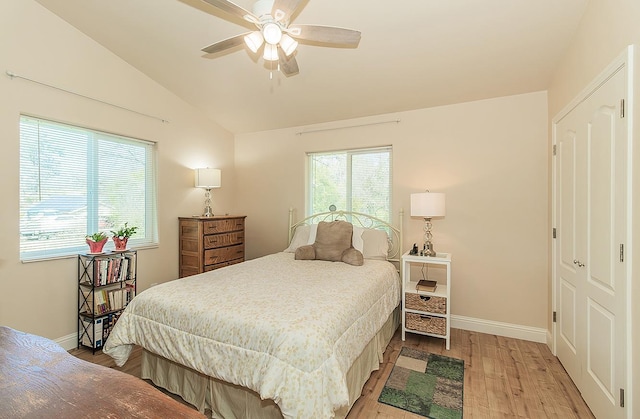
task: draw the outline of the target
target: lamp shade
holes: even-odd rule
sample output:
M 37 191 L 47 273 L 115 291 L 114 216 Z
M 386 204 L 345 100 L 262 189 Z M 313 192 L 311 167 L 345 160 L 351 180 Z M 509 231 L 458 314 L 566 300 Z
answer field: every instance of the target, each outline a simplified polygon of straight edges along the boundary
M 280 45 L 283 51 L 287 57 L 291 55 L 294 52 L 298 45 L 298 42 L 296 41 L 288 35 L 287 34 L 283 34 L 280 43 Z
M 268 43 L 266 43 L 264 47 L 263 55 L 263 59 L 267 61 L 277 61 L 279 57 L 278 58 L 278 54 L 277 45 L 273 45 Z
M 220 169 L 204 168 L 200 168 L 195 170 L 195 187 L 209 189 L 213 188 L 217 188 L 221 186 L 221 173 Z
M 437 193 L 425 192 L 423 193 L 417 193 L 411 194 L 411 217 L 423 217 L 428 218 L 445 216 L 445 193 Z
M 245 44 L 248 46 L 253 53 L 257 53 L 258 50 L 262 45 L 264 41 L 263 38 L 262 33 L 258 31 L 254 31 L 244 37 Z

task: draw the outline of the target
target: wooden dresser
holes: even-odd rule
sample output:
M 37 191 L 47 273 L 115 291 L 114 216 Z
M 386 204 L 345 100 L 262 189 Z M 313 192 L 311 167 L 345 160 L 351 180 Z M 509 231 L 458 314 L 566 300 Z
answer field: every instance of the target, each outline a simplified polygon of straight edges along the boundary
M 245 247 L 244 235 L 245 216 L 215 216 L 211 217 L 179 217 L 179 277 L 184 277 L 208 271 L 244 261 Z

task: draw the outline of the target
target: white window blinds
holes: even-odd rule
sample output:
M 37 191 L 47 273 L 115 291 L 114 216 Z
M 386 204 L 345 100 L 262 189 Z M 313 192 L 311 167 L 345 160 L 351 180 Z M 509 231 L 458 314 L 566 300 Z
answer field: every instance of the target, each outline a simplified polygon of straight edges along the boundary
M 308 208 L 310 214 L 327 211 L 331 205 L 335 205 L 338 210 L 361 212 L 374 216 L 386 221 L 391 221 L 391 147 L 376 148 L 317 153 L 309 153 L 308 176 L 309 183 L 308 188 L 309 203 Z
M 129 241 L 128 247 L 137 247 L 157 243 L 155 143 L 120 136 L 26 116 L 20 117 L 20 260 L 28 260 L 57 257 L 88 251 L 85 236 L 102 230 L 111 238 L 110 230 L 116 230 L 126 222 L 131 226 L 138 226 L 137 232 Z M 114 249 L 111 239 L 105 249 Z

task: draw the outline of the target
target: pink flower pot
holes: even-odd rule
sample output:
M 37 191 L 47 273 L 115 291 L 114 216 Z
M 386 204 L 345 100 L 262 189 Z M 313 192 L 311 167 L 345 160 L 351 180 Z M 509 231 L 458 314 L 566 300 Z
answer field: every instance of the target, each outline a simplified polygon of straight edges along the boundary
M 116 251 L 121 251 L 126 250 L 127 243 L 128 239 L 127 237 L 121 239 L 118 237 L 116 237 L 114 235 L 113 239 Z
M 101 253 L 103 252 L 103 248 L 106 243 L 108 239 L 109 238 L 106 238 L 98 242 L 93 241 L 89 239 L 86 239 L 86 243 L 88 244 L 90 249 L 90 253 L 94 254 Z

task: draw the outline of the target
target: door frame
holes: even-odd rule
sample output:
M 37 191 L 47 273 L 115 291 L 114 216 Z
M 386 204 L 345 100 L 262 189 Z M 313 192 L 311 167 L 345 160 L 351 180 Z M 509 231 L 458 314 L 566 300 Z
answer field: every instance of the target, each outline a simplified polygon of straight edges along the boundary
M 627 127 L 627 170 L 630 175 L 634 174 L 633 157 L 635 151 L 633 147 L 633 132 L 635 115 L 634 102 L 634 93 L 636 58 L 635 45 L 630 45 L 613 61 L 567 105 L 552 119 L 551 131 L 552 137 L 552 153 L 557 144 L 557 133 L 556 129 L 559 121 L 589 97 L 618 71 L 625 71 L 627 79 L 627 103 L 625 103 L 625 116 L 628 120 Z M 633 418 L 633 400 L 634 392 L 632 387 L 634 366 L 632 359 L 632 343 L 633 339 L 632 316 L 633 309 L 632 264 L 633 253 L 632 238 L 633 190 L 634 182 L 630 176 L 627 183 L 627 200 L 626 204 L 627 230 L 625 257 L 625 263 L 627 263 L 626 278 L 626 357 L 625 361 L 628 373 L 626 377 L 625 388 L 625 409 L 629 419 Z M 551 320 L 551 340 L 550 344 L 553 355 L 557 356 L 557 322 L 553 321 L 553 313 L 558 311 L 558 297 L 556 292 L 557 280 L 556 266 L 557 262 L 557 243 L 551 231 L 551 312 L 547 314 Z M 556 203 L 557 205 L 556 174 L 557 166 L 556 159 L 552 154 L 551 175 L 551 228 L 557 227 Z

